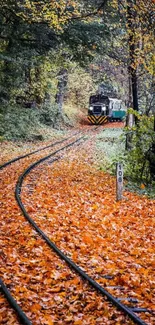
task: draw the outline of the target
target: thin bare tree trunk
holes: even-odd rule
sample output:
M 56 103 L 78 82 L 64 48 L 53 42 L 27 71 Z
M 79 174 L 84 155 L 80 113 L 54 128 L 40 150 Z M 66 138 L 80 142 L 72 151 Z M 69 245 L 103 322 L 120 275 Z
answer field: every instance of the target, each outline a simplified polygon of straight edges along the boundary
M 58 89 L 56 97 L 56 102 L 58 105 L 58 114 L 62 114 L 63 110 L 63 106 L 64 98 L 67 82 L 67 69 L 64 69 L 64 68 L 60 70 L 58 77 L 58 84 L 57 89 Z

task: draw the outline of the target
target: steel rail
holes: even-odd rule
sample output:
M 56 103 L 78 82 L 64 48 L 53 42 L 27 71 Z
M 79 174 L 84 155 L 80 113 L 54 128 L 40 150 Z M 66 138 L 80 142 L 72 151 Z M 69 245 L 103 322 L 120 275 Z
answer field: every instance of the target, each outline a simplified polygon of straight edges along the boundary
M 46 235 L 37 225 L 27 212 L 21 199 L 20 196 L 23 182 L 25 178 L 30 172 L 33 169 L 38 165 L 43 162 L 49 159 L 50 157 L 55 155 L 65 149 L 66 149 L 82 139 L 84 136 L 69 144 L 62 148 L 57 150 L 49 155 L 39 160 L 32 164 L 23 172 L 18 179 L 15 190 L 15 197 L 20 208 L 24 216 L 29 222 L 37 232 L 45 241 L 51 249 L 55 251 L 60 258 L 61 258 L 74 270 L 94 288 L 104 296 L 106 296 L 110 302 L 112 302 L 117 308 L 125 313 L 129 318 L 133 320 L 135 324 L 142 325 L 147 325 L 147 323 L 140 318 L 129 308 L 123 304 L 116 298 L 106 290 L 99 284 L 94 280 L 84 271 L 61 251 Z
M 27 325 L 32 325 L 32 324 L 23 311 L 17 303 L 15 299 L 13 297 L 10 292 L 5 285 L 1 278 L 0 279 L 0 290 L 6 298 L 10 304 L 17 313 L 19 318 L 22 322 L 22 324 Z M 17 157 L 7 162 L 2 165 L 0 165 L 0 169 L 2 169 L 15 162 L 19 160 L 29 156 L 38 152 L 54 146 L 63 142 L 70 139 L 70 137 L 63 139 L 52 144 L 39 149 L 24 155 L 20 156 Z M 70 146 L 84 138 L 84 136 L 83 136 L 72 143 L 64 147 L 63 149 Z M 71 136 L 73 137 L 78 134 L 82 132 L 80 131 L 81 132 L 76 132 Z M 46 160 L 44 158 L 40 160 L 42 161 Z M 98 129 L 98 127 L 95 127 L 94 130 Z M 50 158 L 53 154 L 53 153 L 49 155 Z M 54 161 L 60 159 L 58 158 L 59 159 L 54 159 Z M 56 152 L 63 150 L 61 149 Z M 35 166 L 37 165 L 35 162 Z M 47 160 L 47 157 L 46 158 Z
M 30 156 L 36 153 L 49 148 L 61 143 L 65 142 L 65 141 L 70 139 L 70 137 L 67 137 L 67 138 L 57 141 L 56 142 L 52 144 L 41 148 L 31 152 L 24 155 L 18 156 L 12 159 L 1 165 L 0 166 L 0 170 L 17 161 Z M 80 133 L 81 133 L 81 131 L 77 131 L 79 132 L 76 132 L 70 136 L 72 137 Z M 95 126 L 94 130 L 98 129 L 99 127 L 100 126 L 96 127 Z
M 12 296 L 2 280 L 1 278 L 0 281 L 0 289 L 10 304 L 17 313 L 19 318 L 22 323 L 22 324 L 27 325 L 32 325 L 31 321 L 29 320 L 23 311 L 17 303 L 15 299 Z
M 0 170 L 9 165 L 17 161 L 30 156 L 36 153 L 49 148 L 61 143 L 65 142 L 65 141 L 70 139 L 70 137 L 68 137 L 67 138 L 57 141 L 56 142 L 52 144 L 41 148 L 31 152 L 24 155 L 18 156 L 12 159 L 1 165 L 0 166 Z M 71 137 L 72 137 L 80 133 L 81 132 L 75 132 Z
M 13 297 L 10 292 L 5 285 L 1 278 L 0 279 L 0 290 L 6 298 L 12 307 L 17 313 L 19 318 L 22 322 L 22 324 L 27 325 L 32 325 L 31 321 L 29 320 L 14 298 Z M 64 142 L 65 141 L 70 139 L 70 137 L 69 137 L 62 140 L 56 142 L 51 145 L 50 145 L 34 151 L 28 154 L 21 156 L 15 158 L 0 166 L 0 170 L 1 169 L 19 160 L 29 156 L 35 153 L 45 149 Z M 81 132 L 76 132 L 72 137 L 76 136 L 75 135 L 80 133 Z M 75 141 L 75 142 L 79 141 L 79 139 Z M 70 145 L 71 144 L 67 145 L 70 146 Z

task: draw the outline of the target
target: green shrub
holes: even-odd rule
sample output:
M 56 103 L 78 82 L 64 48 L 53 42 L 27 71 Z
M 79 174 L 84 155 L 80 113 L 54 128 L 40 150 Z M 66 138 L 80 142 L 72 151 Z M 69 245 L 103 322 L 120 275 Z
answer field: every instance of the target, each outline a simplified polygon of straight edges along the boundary
M 53 105 L 52 107 L 50 106 L 44 106 L 39 112 L 39 119 L 40 123 L 45 125 L 52 126 L 54 127 L 55 121 L 58 114 L 58 110 L 57 105 Z
M 143 183 L 147 185 L 150 183 L 151 179 L 150 174 L 149 163 L 147 157 L 147 153 L 153 142 L 155 142 L 154 121 L 154 117 L 149 117 L 145 115 L 141 115 L 136 112 L 134 113 L 137 115 L 138 121 L 137 125 L 132 128 L 116 129 L 106 129 L 98 135 L 97 140 L 97 159 L 99 162 L 99 167 L 105 171 L 115 174 L 116 172 L 116 163 L 119 162 L 123 163 L 124 176 L 127 180 L 133 184 Z M 130 150 L 125 150 L 126 137 L 130 132 L 131 138 L 131 146 Z
M 155 133 L 153 129 L 154 121 L 154 117 L 149 117 L 145 115 L 140 115 L 136 112 L 132 112 L 137 115 L 138 121 L 137 125 L 132 128 L 126 128 L 125 127 L 124 132 L 126 136 L 129 132 L 132 136 L 131 139 L 131 148 L 130 150 L 126 152 L 125 159 L 125 164 L 126 168 L 125 173 L 127 178 L 140 182 L 144 182 L 148 183 L 150 180 L 149 161 L 148 163 L 147 157 L 147 153 L 151 146 L 154 141 L 155 143 Z
M 1 107 L 0 122 L 0 135 L 3 139 L 10 140 L 42 140 L 46 137 L 45 133 L 45 129 L 47 125 L 51 128 L 54 124 L 54 120 L 56 112 L 56 109 L 50 108 L 37 109 L 33 108 L 22 108 L 18 106 L 9 106 L 7 107 Z

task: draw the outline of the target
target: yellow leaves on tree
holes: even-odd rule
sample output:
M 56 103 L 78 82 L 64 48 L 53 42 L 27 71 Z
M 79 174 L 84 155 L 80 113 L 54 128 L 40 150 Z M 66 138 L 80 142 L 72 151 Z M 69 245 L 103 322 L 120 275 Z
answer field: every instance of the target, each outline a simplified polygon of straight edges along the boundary
M 25 0 L 23 5 L 23 2 L 21 6 L 21 1 L 17 0 L 18 10 L 18 14 L 22 19 L 27 21 L 31 23 L 35 22 L 38 23 L 46 23 L 51 27 L 57 30 L 61 31 L 62 27 L 66 24 L 73 15 L 78 15 L 78 5 L 77 1 L 66 1 L 62 0 L 54 1 L 46 0 L 48 1 L 37 1 Z
M 127 30 L 128 34 L 131 44 L 129 45 L 133 47 L 134 55 L 134 59 L 132 63 L 131 67 L 136 70 L 140 65 L 143 65 L 144 69 L 152 75 L 154 74 L 154 64 L 155 60 L 154 49 L 154 33 L 153 20 L 152 15 L 155 10 L 154 1 L 150 0 L 147 1 L 147 6 L 145 0 L 139 0 L 135 2 L 131 2 L 127 0 L 127 7 L 130 10 L 130 17 L 128 17 L 128 9 L 127 9 L 126 14 L 127 18 Z

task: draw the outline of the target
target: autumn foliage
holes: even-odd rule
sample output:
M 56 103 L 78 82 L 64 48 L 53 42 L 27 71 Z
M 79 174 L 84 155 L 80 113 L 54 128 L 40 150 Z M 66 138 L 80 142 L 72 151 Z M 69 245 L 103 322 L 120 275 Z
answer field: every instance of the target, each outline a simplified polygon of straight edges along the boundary
M 152 290 L 154 265 L 153 252 L 153 234 L 155 207 L 154 202 L 144 197 L 140 197 L 132 193 L 124 192 L 124 199 L 120 202 L 116 202 L 115 195 L 115 178 L 108 175 L 97 169 L 94 159 L 95 148 L 93 144 L 95 138 L 91 138 L 80 147 L 80 153 L 76 147 L 66 154 L 62 160 L 53 163 L 49 161 L 38 167 L 30 173 L 23 185 L 22 200 L 28 212 L 38 225 L 54 243 L 93 278 L 117 297 L 124 299 L 130 297 L 138 300 L 136 306 L 154 310 L 153 294 Z M 14 188 L 18 176 L 35 157 L 30 157 L 4 169 L 2 173 L 1 208 L 1 260 L 0 275 L 13 295 L 33 324 L 72 324 L 76 325 L 91 324 L 133 324 L 122 313 L 115 310 L 101 295 L 97 293 L 86 283 L 81 279 L 62 261 L 52 252 L 24 218 L 21 213 L 14 198 Z M 6 302 L 4 297 L 0 295 L 0 323 L 19 324 L 16 316 Z M 148 314 L 142 314 L 142 318 L 147 319 L 148 324 L 153 325 L 154 315 Z M 41 154 L 36 154 L 35 159 L 40 158 Z M 131 304 L 127 300 L 123 300 L 127 305 Z

